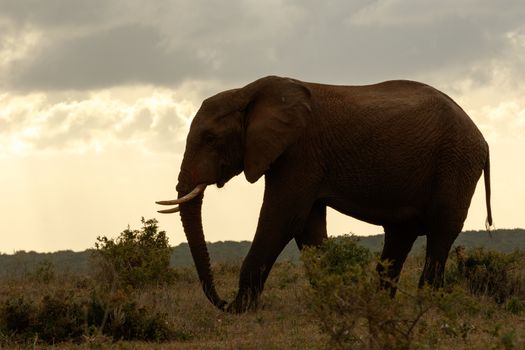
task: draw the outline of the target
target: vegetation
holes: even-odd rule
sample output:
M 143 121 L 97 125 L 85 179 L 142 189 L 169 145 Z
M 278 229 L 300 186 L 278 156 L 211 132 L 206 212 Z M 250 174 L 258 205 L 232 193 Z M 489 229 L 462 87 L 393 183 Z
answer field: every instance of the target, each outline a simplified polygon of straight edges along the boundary
M 506 254 L 478 249 L 467 252 L 462 248 L 457 249 L 455 258 L 451 259 L 454 266 L 446 291 L 434 291 L 428 288 L 418 289 L 416 285 L 417 278 L 411 273 L 410 280 L 399 286 L 397 298 L 391 299 L 388 291 L 378 288 L 381 282 L 374 268 L 378 263 L 369 250 L 358 245 L 354 237 L 340 237 L 325 242 L 319 249 L 309 249 L 303 255 L 305 272 L 312 288 L 306 293 L 309 306 L 320 323 L 321 332 L 329 336 L 329 349 L 401 349 L 480 348 L 522 348 L 525 344 L 525 325 L 512 325 L 501 333 L 504 323 L 498 323 L 493 330 L 491 322 L 501 318 L 512 319 L 505 311 L 521 315 L 525 309 L 525 259 L 521 253 Z M 453 344 L 460 339 L 463 347 Z
M 21 276 L 33 271 L 42 263 L 50 262 L 58 273 L 88 273 L 91 267 L 90 260 L 92 248 L 82 252 L 64 251 L 52 253 L 43 253 L 19 251 L 13 254 L 0 254 L 0 277 Z M 503 229 L 496 230 L 489 234 L 485 231 L 469 231 L 461 233 L 455 243 L 455 246 L 463 246 L 467 249 L 483 247 L 490 250 L 507 253 L 517 250 L 525 251 L 525 229 Z M 248 251 L 251 243 L 247 241 L 238 242 L 230 241 L 208 243 L 211 261 L 215 263 L 240 264 Z M 194 265 L 187 243 L 183 243 L 172 248 L 170 262 L 171 267 L 189 267 Z M 374 252 L 378 252 L 382 249 L 383 235 L 377 235 L 360 237 L 358 244 L 363 246 Z M 283 262 L 289 261 L 300 262 L 299 252 L 294 242 L 291 242 L 280 255 L 278 261 Z M 426 243 L 425 237 L 419 237 L 410 254 L 414 255 L 420 254 Z
M 523 268 L 523 263 L 525 256 L 522 252 L 516 251 L 512 253 L 506 254 L 481 248 L 465 251 L 464 247 L 460 246 L 455 248 L 455 254 L 448 272 L 447 279 L 449 283 L 461 283 L 472 295 L 492 297 L 496 303 L 501 304 L 516 296 L 520 295 L 525 296 L 525 278 Z
M 87 276 L 73 275 L 56 276 L 54 265 L 48 261 L 41 262 L 33 272 L 29 272 L 26 279 L 7 279 L 0 304 L 0 332 L 8 342 L 40 342 L 48 344 L 67 341 L 78 343 L 87 337 L 98 336 L 107 336 L 114 340 L 171 340 L 177 335 L 170 326 L 165 312 L 152 309 L 140 303 L 143 288 L 151 286 L 167 286 L 175 282 L 177 276 L 174 269 L 169 266 L 171 251 L 164 231 L 158 231 L 157 220 L 142 220 L 143 227 L 139 230 L 126 229 L 115 239 L 98 236 L 92 256 L 91 264 L 93 273 Z
M 525 348 L 525 256 L 519 252 L 504 253 L 486 249 L 456 249 L 451 255 L 447 268 L 446 289 L 438 291 L 416 288 L 424 257 L 420 253 L 409 257 L 402 274 L 396 298 L 392 299 L 378 287 L 380 282 L 375 270 L 378 256 L 352 237 L 339 237 L 328 240 L 320 249 L 308 249 L 302 256 L 303 263 L 294 261 L 279 261 L 271 272 L 258 310 L 241 315 L 230 315 L 215 309 L 205 298 L 193 268 L 170 266 L 169 261 L 173 256 L 164 233 L 158 229 L 156 220 L 143 220 L 141 229 L 126 229 L 115 239 L 98 237 L 89 267 L 83 272 L 61 271 L 52 260 L 44 260 L 22 274 L 5 275 L 0 280 L 0 348 L 26 348 L 30 347 L 68 349 L 74 346 L 80 348 L 151 349 L 221 349 L 225 348 L 286 349 L 519 349 Z M 220 263 L 213 266 L 219 293 L 231 301 L 236 291 L 240 263 Z
M 105 279 L 109 283 L 117 283 L 121 286 L 136 288 L 151 284 L 170 284 L 175 278 L 174 270 L 170 266 L 171 249 L 165 231 L 159 231 L 156 219 L 146 220 L 142 218 L 142 230 L 132 230 L 128 227 L 115 239 L 111 239 L 104 236 L 97 239 L 93 256 L 98 269 L 99 277 Z

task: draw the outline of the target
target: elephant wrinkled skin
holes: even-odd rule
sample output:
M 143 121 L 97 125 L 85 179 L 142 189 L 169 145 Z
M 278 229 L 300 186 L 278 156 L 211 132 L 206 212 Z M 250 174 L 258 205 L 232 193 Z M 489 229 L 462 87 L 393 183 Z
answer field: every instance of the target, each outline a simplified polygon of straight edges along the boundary
M 420 282 L 438 287 L 442 285 L 444 268 L 450 247 L 462 229 L 477 182 L 484 170 L 488 226 L 492 225 L 490 202 L 489 148 L 482 135 L 471 119 L 451 98 L 430 86 L 410 81 L 389 81 L 367 86 L 337 86 L 303 82 L 269 75 L 241 88 L 225 91 L 205 100 L 191 124 L 177 186 L 180 200 L 160 203 L 166 205 L 178 204 L 184 228 L 203 289 L 209 300 L 219 308 L 234 312 L 243 312 L 256 306 L 269 272 L 278 255 L 292 238 L 300 248 L 309 245 L 319 245 L 326 237 L 326 207 L 375 225 L 382 225 L 386 235 L 381 259 L 389 261 L 388 268 L 377 267 L 393 293 L 403 264 L 417 236 L 427 235 L 426 259 Z M 237 296 L 229 305 L 218 296 L 215 288 L 202 226 L 201 209 L 205 185 L 215 184 L 220 187 L 242 171 L 251 184 L 265 175 L 265 192 L 256 232 L 251 248 L 242 265 Z M 169 209 L 164 212 L 174 212 L 178 209 Z

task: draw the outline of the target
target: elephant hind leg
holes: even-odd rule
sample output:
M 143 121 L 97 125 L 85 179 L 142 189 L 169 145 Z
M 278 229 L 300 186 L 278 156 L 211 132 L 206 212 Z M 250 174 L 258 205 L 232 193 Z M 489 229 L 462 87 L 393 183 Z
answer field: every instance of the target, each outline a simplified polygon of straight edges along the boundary
M 305 223 L 304 228 L 300 233 L 295 236 L 295 240 L 299 249 L 302 250 L 306 246 L 318 246 L 327 238 L 326 215 L 326 205 L 321 203 L 315 202 L 309 214 Z
M 476 186 L 486 160 L 486 153 L 479 154 L 479 150 L 472 148 L 449 153 L 438 165 L 439 172 L 435 176 L 433 184 L 433 195 L 430 201 L 430 207 L 426 217 L 428 227 L 426 255 L 425 262 L 419 285 L 429 284 L 435 288 L 443 287 L 445 266 L 451 246 L 462 230 Z
M 423 233 L 418 224 L 414 222 L 392 224 L 384 225 L 385 234 L 383 250 L 381 256 L 381 262 L 377 266 L 377 270 L 382 278 L 381 284 L 383 288 L 389 289 L 392 297 L 395 296 L 400 273 L 404 263 L 417 237 Z
M 451 246 L 459 234 L 460 230 L 446 230 L 438 233 L 436 232 L 431 232 L 427 237 L 427 246 L 425 262 L 422 274 L 418 285 L 421 287 L 427 284 L 435 288 L 439 288 L 443 287 L 445 266 Z
M 429 214 L 426 254 L 425 262 L 419 285 L 429 284 L 435 288 L 443 287 L 445 266 L 449 252 L 453 243 L 462 230 L 464 221 L 466 219 L 471 199 L 475 189 L 476 184 L 473 180 L 472 183 L 462 182 L 460 186 L 450 182 L 444 182 L 440 189 L 443 188 L 433 200 L 434 205 Z

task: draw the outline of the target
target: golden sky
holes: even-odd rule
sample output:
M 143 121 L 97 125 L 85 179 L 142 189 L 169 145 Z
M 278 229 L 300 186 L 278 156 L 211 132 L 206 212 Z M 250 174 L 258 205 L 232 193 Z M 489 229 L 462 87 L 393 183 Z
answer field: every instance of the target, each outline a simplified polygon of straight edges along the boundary
M 363 84 L 398 78 L 418 80 L 431 84 L 454 98 L 476 123 L 491 146 L 492 198 L 493 214 L 497 228 L 525 227 L 524 201 L 525 98 L 525 4 L 520 1 L 446 1 L 426 3 L 417 0 L 333 1 L 329 6 L 319 2 L 276 1 L 260 2 L 237 0 L 223 4 L 188 1 L 101 1 L 59 0 L 44 2 L 1 0 L 0 5 L 0 205 L 2 220 L 0 252 L 9 253 L 19 250 L 54 251 L 64 249 L 82 250 L 93 246 L 97 235 L 115 236 L 129 225 L 139 227 L 141 217 L 158 218 L 162 229 L 167 231 L 171 245 L 185 241 L 178 215 L 164 216 L 156 213 L 155 200 L 173 198 L 188 125 L 203 99 L 224 89 L 239 87 L 269 73 L 303 80 L 339 84 Z M 210 186 L 206 191 L 203 217 L 207 241 L 253 239 L 262 196 L 263 180 L 252 186 L 240 175 L 220 190 Z M 328 220 L 329 234 L 354 233 L 360 235 L 382 233 L 382 229 L 330 211 Z M 483 186 L 480 180 L 465 226 L 466 230 L 483 229 L 486 215 Z

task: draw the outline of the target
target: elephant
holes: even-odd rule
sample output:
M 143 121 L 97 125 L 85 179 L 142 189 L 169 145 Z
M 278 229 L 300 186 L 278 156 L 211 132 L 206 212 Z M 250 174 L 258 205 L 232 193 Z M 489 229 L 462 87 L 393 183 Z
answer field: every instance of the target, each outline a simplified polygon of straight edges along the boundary
M 293 238 L 299 248 L 319 245 L 327 238 L 326 217 L 327 207 L 360 220 L 383 227 L 385 235 L 381 259 L 389 264 L 378 266 L 378 271 L 391 281 L 392 295 L 407 256 L 416 238 L 427 235 L 426 257 L 419 285 L 428 284 L 438 288 L 443 285 L 444 268 L 451 246 L 462 229 L 477 182 L 484 171 L 487 229 L 491 227 L 489 147 L 482 134 L 464 110 L 447 95 L 426 84 L 405 80 L 393 80 L 370 85 L 331 85 L 307 82 L 284 77 L 266 76 L 240 88 L 224 91 L 204 100 L 191 123 L 176 188 L 179 199 L 156 203 L 175 206 L 158 212 L 169 213 L 180 211 L 181 219 L 203 291 L 211 303 L 222 310 L 239 313 L 256 308 L 267 277 L 280 252 Z M 242 171 L 250 184 L 265 176 L 265 189 L 257 227 L 250 249 L 242 264 L 236 297 L 229 305 L 216 292 L 202 224 L 201 207 L 206 186 L 215 184 L 220 188 Z

